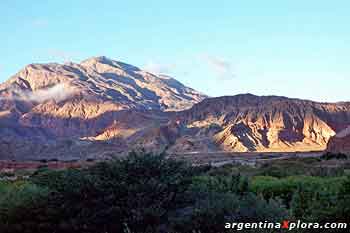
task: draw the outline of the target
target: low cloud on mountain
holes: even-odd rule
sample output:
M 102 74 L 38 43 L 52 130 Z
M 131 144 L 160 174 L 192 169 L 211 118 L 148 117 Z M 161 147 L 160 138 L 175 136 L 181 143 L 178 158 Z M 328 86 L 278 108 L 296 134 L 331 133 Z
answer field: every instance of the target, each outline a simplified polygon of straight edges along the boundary
M 11 99 L 38 102 L 40 103 L 49 100 L 54 100 L 58 102 L 62 101 L 72 96 L 76 91 L 75 89 L 64 84 L 58 84 L 46 89 L 41 89 L 34 92 L 25 90 L 17 91 L 19 90 L 12 90 L 13 95 L 10 97 L 2 97 L 2 99 Z

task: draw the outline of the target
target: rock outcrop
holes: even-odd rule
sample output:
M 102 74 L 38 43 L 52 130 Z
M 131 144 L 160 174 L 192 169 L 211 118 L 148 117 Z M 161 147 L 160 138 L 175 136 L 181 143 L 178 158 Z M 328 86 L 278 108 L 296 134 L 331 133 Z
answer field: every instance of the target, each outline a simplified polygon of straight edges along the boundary
M 329 152 L 336 153 L 341 153 L 350 154 L 350 126 L 345 129 L 341 131 L 329 140 L 327 147 L 327 151 Z

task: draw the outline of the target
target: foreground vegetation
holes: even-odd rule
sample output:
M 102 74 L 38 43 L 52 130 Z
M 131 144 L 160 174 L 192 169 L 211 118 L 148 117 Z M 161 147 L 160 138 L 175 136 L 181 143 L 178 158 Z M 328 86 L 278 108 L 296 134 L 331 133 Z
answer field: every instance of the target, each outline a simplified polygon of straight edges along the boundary
M 47 233 L 57 232 L 61 233 L 76 232 L 92 233 L 113 232 L 199 232 L 206 233 L 231 232 L 224 228 L 226 222 L 257 222 L 261 221 L 280 222 L 287 219 L 292 221 L 298 219 L 311 222 L 350 222 L 350 179 L 346 166 L 330 168 L 320 167 L 321 161 L 317 159 L 298 159 L 266 164 L 258 168 L 236 165 L 228 165 L 220 168 L 204 167 L 192 167 L 184 162 L 165 159 L 165 155 L 141 154 L 132 153 L 127 159 L 99 163 L 91 167 L 82 169 L 51 170 L 44 168 L 39 169 L 26 180 L 2 181 L 0 185 L 0 233 L 31 232 Z M 253 232 L 264 232 L 255 230 Z

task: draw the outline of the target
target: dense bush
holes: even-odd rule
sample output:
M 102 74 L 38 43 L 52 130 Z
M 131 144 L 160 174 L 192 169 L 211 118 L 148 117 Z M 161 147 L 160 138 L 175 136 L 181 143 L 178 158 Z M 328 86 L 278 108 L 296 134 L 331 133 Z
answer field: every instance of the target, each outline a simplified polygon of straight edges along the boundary
M 79 232 L 89 233 L 116 232 L 195 232 L 210 233 L 223 232 L 226 222 L 257 222 L 262 221 L 279 222 L 285 219 L 299 219 L 316 222 L 350 221 L 350 178 L 331 173 L 324 176 L 307 176 L 303 175 L 283 176 L 266 176 L 268 165 L 259 170 L 234 165 L 221 168 L 193 167 L 183 162 L 166 159 L 164 155 L 143 154 L 131 153 L 127 158 L 108 162 L 102 162 L 85 169 L 50 170 L 46 168 L 39 169 L 26 181 L 0 182 L 0 233 L 32 232 L 47 233 L 58 232 L 62 233 Z
M 47 201 L 49 193 L 48 189 L 31 183 L 18 182 L 8 186 L 5 190 L 1 190 L 0 195 L 0 232 L 34 232 L 30 229 L 37 228 L 48 230 L 49 229 L 48 222 L 44 219 L 48 217 L 48 203 Z
M 28 181 L 4 185 L 0 202 L 0 228 L 1 232 L 110 232 L 122 232 L 127 227 L 133 232 L 156 232 L 169 223 L 168 217 L 173 212 L 194 202 L 192 198 L 187 198 L 185 194 L 192 183 L 192 177 L 203 172 L 208 168 L 200 168 L 192 167 L 183 162 L 165 159 L 165 155 L 139 154 L 131 153 L 126 159 L 99 163 L 87 169 L 70 169 L 57 171 L 44 168 L 39 169 Z
M 344 183 L 343 183 L 337 198 L 338 199 L 337 206 L 338 206 L 337 213 L 336 213 L 339 218 L 346 222 L 350 222 L 350 176 L 348 176 Z
M 288 206 L 292 199 L 293 194 L 297 193 L 301 186 L 306 193 L 309 189 L 313 192 L 325 192 L 331 195 L 335 196 L 345 180 L 345 177 L 329 177 L 327 178 L 323 177 L 301 176 L 292 176 L 284 178 L 280 178 L 265 176 L 258 176 L 253 178 L 251 186 L 251 191 L 259 195 L 260 194 L 266 199 L 274 198 L 278 198 L 282 199 L 284 204 Z
M 209 176 L 205 175 L 194 177 L 189 192 L 193 197 L 194 205 L 188 206 L 178 213 L 171 221 L 173 228 L 179 232 L 191 232 L 195 229 L 200 232 L 210 232 L 214 233 L 221 232 L 226 222 L 256 222 L 269 220 L 272 221 L 280 221 L 288 216 L 287 210 L 278 202 L 274 200 L 265 200 L 249 191 L 249 183 L 246 177 L 242 177 L 239 173 L 228 177 L 218 176 Z

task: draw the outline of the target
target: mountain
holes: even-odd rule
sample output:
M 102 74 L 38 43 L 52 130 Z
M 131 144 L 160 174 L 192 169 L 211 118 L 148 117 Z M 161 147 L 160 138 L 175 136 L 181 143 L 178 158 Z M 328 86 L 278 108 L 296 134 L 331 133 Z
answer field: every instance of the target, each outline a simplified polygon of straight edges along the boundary
M 350 124 L 350 102 L 336 103 L 319 103 L 311 101 L 274 96 L 257 96 L 249 94 L 229 96 L 206 99 L 189 109 L 174 114 L 167 130 L 161 128 L 160 132 L 174 132 L 167 137 L 167 133 L 147 134 L 147 140 L 160 141 L 160 137 L 167 138 L 168 143 L 169 151 L 175 152 L 190 151 L 231 151 L 236 152 L 255 151 L 259 152 L 270 151 L 302 151 L 325 150 L 330 138 L 345 128 Z M 138 140 L 143 141 L 142 136 Z
M 247 94 L 210 98 L 182 84 L 171 77 L 151 74 L 134 66 L 102 57 L 93 57 L 78 64 L 74 63 L 58 64 L 54 63 L 28 65 L 0 86 L 0 159 L 30 160 L 35 159 L 55 159 L 70 160 L 92 158 L 106 158 L 135 149 L 158 150 L 166 150 L 170 153 L 195 152 L 211 152 L 226 151 L 239 152 L 254 151 L 258 152 L 275 151 L 303 151 L 324 150 L 332 147 L 334 141 L 344 140 L 348 141 L 347 134 L 342 133 L 350 124 L 350 102 L 330 103 L 323 103 L 277 96 L 258 96 Z
M 105 57 L 96 57 L 85 60 L 79 64 L 72 63 L 60 64 L 53 63 L 49 64 L 33 64 L 26 67 L 0 86 L 0 95 L 2 99 L 6 98 L 20 101 L 25 100 L 37 103 L 41 103 L 52 99 L 59 102 L 61 101 L 75 99 L 82 99 L 90 101 L 113 103 L 115 109 L 128 109 L 133 108 L 144 109 L 163 110 L 168 111 L 172 110 L 176 111 L 188 108 L 205 98 L 205 96 L 194 90 L 185 86 L 171 77 L 162 75 L 158 76 L 139 69 L 134 66 L 120 62 L 111 60 Z
M 93 126 L 85 124 L 91 122 L 105 126 L 108 122 L 101 122 L 101 118 L 106 119 L 115 112 L 123 110 L 178 111 L 188 108 L 206 97 L 198 92 L 185 86 L 171 77 L 159 76 L 143 71 L 136 67 L 124 63 L 111 60 L 105 57 L 96 57 L 85 60 L 79 64 L 72 63 L 66 64 L 35 64 L 27 66 L 3 84 L 0 85 L 0 115 L 2 121 L 19 122 L 21 126 L 47 128 L 56 136 L 64 136 L 68 135 L 79 136 L 87 135 L 91 127 L 97 128 Z
M 18 154 L 28 154 L 34 148 L 45 147 L 39 150 L 44 151 L 53 144 L 62 139 L 80 139 L 90 143 L 90 139 L 102 141 L 117 137 L 124 138 L 133 133 L 152 124 L 161 124 L 167 111 L 178 111 L 186 109 L 206 98 L 206 96 L 184 85 L 171 77 L 163 75 L 155 75 L 128 64 L 103 57 L 93 57 L 78 64 L 74 63 L 59 64 L 55 63 L 43 64 L 32 64 L 27 66 L 0 86 L 0 146 L 0 157 L 12 157 Z M 22 152 L 18 153 L 19 148 L 23 148 Z

